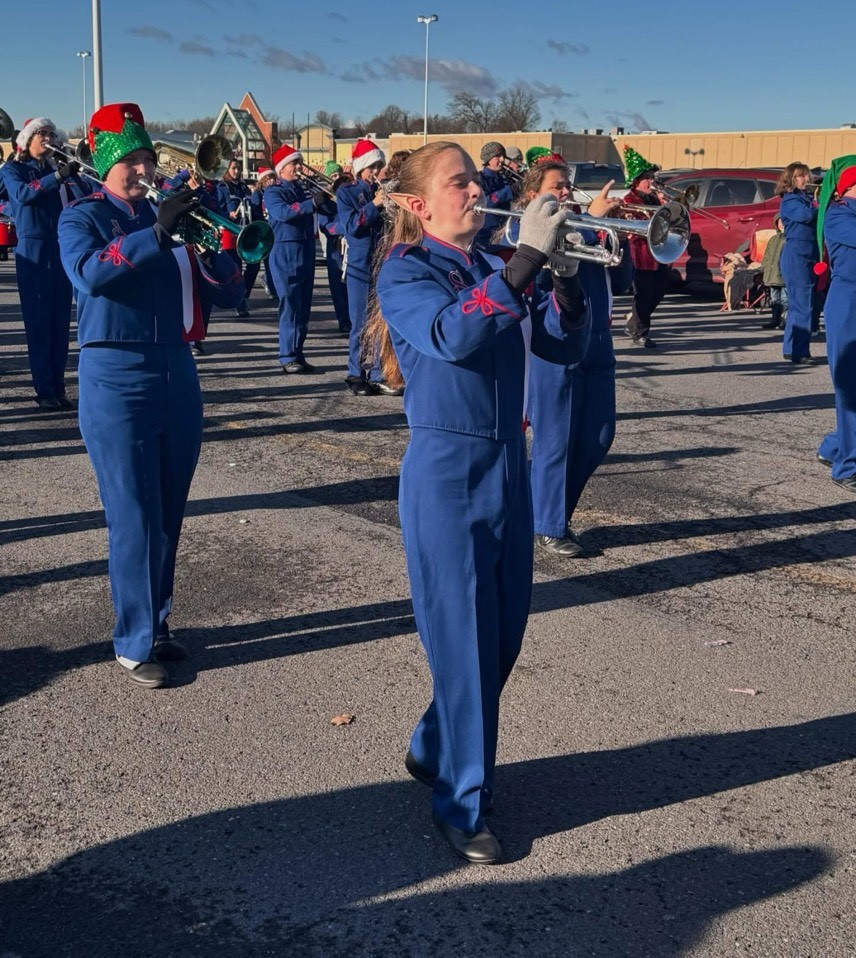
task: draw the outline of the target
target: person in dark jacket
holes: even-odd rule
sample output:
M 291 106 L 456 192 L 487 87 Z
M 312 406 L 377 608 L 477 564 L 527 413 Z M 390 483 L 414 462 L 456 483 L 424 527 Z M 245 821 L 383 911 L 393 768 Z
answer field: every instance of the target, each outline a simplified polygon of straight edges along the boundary
M 781 270 L 781 256 L 785 243 L 785 239 L 781 217 L 777 214 L 773 221 L 776 232 L 767 243 L 762 260 L 762 280 L 764 285 L 769 291 L 771 306 L 771 320 L 761 328 L 770 329 L 777 329 L 782 327 L 788 308 L 787 290 Z
M 624 328 L 625 333 L 635 345 L 651 348 L 657 345 L 650 333 L 652 316 L 664 297 L 668 286 L 669 266 L 654 259 L 645 236 L 631 235 L 629 239 L 629 249 L 634 268 L 634 300 Z M 649 162 L 630 146 L 624 146 L 624 157 L 627 182 L 630 188 L 622 201 L 624 205 L 649 208 L 662 206 L 662 200 L 655 190 L 655 174 L 661 167 Z M 648 219 L 648 215 L 641 210 L 636 218 L 628 213 L 627 218 Z
M 505 148 L 500 142 L 490 141 L 481 148 L 480 156 L 483 166 L 480 176 L 480 180 L 484 195 L 484 203 L 486 207 L 503 210 L 510 210 L 515 191 L 501 172 L 506 156 Z M 487 214 L 476 238 L 476 243 L 484 250 L 494 252 L 498 251 L 495 236 L 498 230 L 505 226 L 506 219 L 494 214 Z
M 91 192 L 91 184 L 79 175 L 80 165 L 72 160 L 54 159 L 50 147 L 55 139 L 56 127 L 49 118 L 37 117 L 26 122 L 16 138 L 17 154 L 0 168 L 0 178 L 8 196 L 8 213 L 14 219 L 18 241 L 15 253 L 15 264 L 30 366 L 38 407 L 49 412 L 72 407 L 65 388 L 65 369 L 68 355 L 72 288 L 61 266 L 57 234 L 58 220 L 65 206 L 74 199 L 73 184 L 78 195 Z

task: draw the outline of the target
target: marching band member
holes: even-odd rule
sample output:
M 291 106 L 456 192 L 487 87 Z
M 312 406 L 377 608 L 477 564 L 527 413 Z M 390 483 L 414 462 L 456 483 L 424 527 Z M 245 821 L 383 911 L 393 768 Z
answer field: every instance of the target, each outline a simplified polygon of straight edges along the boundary
M 457 143 L 435 142 L 415 151 L 402 167 L 395 199 L 401 208 L 383 245 L 388 251 L 377 276 L 378 309 L 367 332 L 377 338 L 387 382 L 407 381 L 404 404 L 412 436 L 401 469 L 399 509 L 418 633 L 425 647 L 434 683 L 434 698 L 414 732 L 405 763 L 410 774 L 433 787 L 433 811 L 437 827 L 456 852 L 470 862 L 489 864 L 501 859 L 501 845 L 483 822 L 492 798 L 500 693 L 519 652 L 528 614 L 532 579 L 532 516 L 522 424 L 528 351 L 566 363 L 580 360 L 590 331 L 587 310 L 573 271 L 556 279 L 554 293 L 527 308 L 524 292 L 552 253 L 563 217 L 551 196 L 532 202 L 520 227 L 520 246 L 507 265 L 473 247 L 484 217 L 473 208 L 484 200 L 478 174 L 468 154 Z
M 651 321 L 654 312 L 666 294 L 669 277 L 669 266 L 654 259 L 644 236 L 630 235 L 629 240 L 629 249 L 634 268 L 634 296 L 633 307 L 627 315 L 624 331 L 634 344 L 653 349 L 657 344 L 650 335 Z M 622 200 L 623 205 L 662 206 L 662 201 L 654 189 L 654 175 L 661 167 L 649 162 L 630 146 L 624 146 L 624 163 L 629 191 Z M 641 211 L 637 218 L 628 213 L 628 218 L 646 219 L 647 215 Z
M 374 254 L 380 240 L 384 223 L 382 212 L 385 194 L 379 187 L 377 178 L 386 161 L 383 153 L 370 139 L 361 139 L 353 146 L 351 163 L 355 182 L 343 185 L 337 192 L 339 222 L 347 247 L 345 274 L 351 327 L 350 334 L 348 373 L 345 382 L 355 395 L 365 396 L 398 392 L 384 385 L 376 358 L 364 356 L 363 330 L 366 323 Z
M 172 607 L 175 560 L 187 497 L 200 449 L 202 432 L 202 401 L 196 369 L 187 343 L 201 336 L 200 300 L 234 308 L 242 293 L 240 275 L 227 255 L 199 254 L 172 239 L 181 218 L 199 202 L 189 191 L 179 191 L 153 207 L 140 180 L 154 181 L 155 153 L 137 104 L 109 104 L 92 115 L 88 137 L 94 165 L 104 182 L 102 190 L 69 206 L 59 219 L 59 245 L 63 266 L 78 293 L 79 403 L 80 429 L 97 478 L 109 532 L 109 572 L 116 617 L 113 639 L 117 661 L 132 682 L 154 689 L 169 681 L 161 661 L 184 657 L 184 647 L 170 637 L 168 619 Z
M 519 147 L 513 146 L 506 147 L 506 159 L 511 169 L 515 172 L 522 174 L 526 172 L 524 157 L 522 152 Z
M 577 274 L 591 311 L 591 336 L 582 360 L 574 365 L 560 365 L 532 356 L 527 414 L 532 426 L 531 472 L 535 541 L 544 551 L 565 558 L 580 555 L 585 551 L 570 524 L 585 485 L 603 461 L 612 444 L 616 426 L 615 362 L 610 325 L 612 300 L 610 277 L 606 266 L 582 260 Z M 522 195 L 524 207 L 541 195 L 553 195 L 561 205 L 569 201 L 572 189 L 567 164 L 555 154 L 535 163 L 524 179 Z M 608 198 L 612 180 L 593 198 L 586 215 L 605 217 L 615 210 L 621 201 Z M 535 281 L 542 295 L 549 295 L 553 285 L 553 272 L 545 266 Z M 589 230 L 582 234 L 589 246 L 599 243 L 597 234 Z
M 217 197 L 219 205 L 232 220 L 242 225 L 246 225 L 242 220 L 250 194 L 250 188 L 243 180 L 240 162 L 233 158 L 217 186 Z M 236 309 L 237 316 L 245 318 L 250 315 L 247 301 L 260 268 L 260 263 L 243 264 L 234 246 L 235 240 L 234 234 L 224 231 L 223 236 L 225 250 L 230 253 L 238 268 L 244 271 L 245 298 Z
M 69 189 L 73 182 L 81 195 L 90 192 L 89 183 L 78 176 L 80 165 L 73 160 L 53 159 L 49 148 L 55 138 L 56 126 L 46 117 L 27 120 L 16 139 L 18 153 L 0 169 L 0 177 L 9 197 L 9 214 L 14 218 L 18 240 L 15 258 L 17 279 L 31 372 L 39 408 L 49 411 L 72 407 L 65 390 L 65 368 L 68 355 L 72 288 L 61 266 L 56 234 L 60 213 L 72 197 Z
M 784 360 L 803 365 L 820 363 L 823 359 L 810 356 L 810 342 L 816 278 L 813 271 L 817 255 L 817 241 L 816 237 L 818 212 L 813 193 L 805 189 L 811 178 L 810 170 L 804 163 L 793 162 L 783 171 L 775 188 L 775 194 L 781 197 L 780 215 L 785 235 L 785 242 L 780 261 L 780 267 L 787 291 L 788 306 L 782 347 Z
M 510 210 L 515 192 L 500 171 L 506 155 L 503 145 L 492 140 L 482 147 L 480 155 L 483 166 L 481 173 L 481 183 L 485 198 L 485 205 L 491 208 Z M 505 219 L 499 216 L 489 214 L 484 217 L 484 224 L 476 238 L 476 244 L 486 250 L 495 251 L 496 247 L 492 239 L 497 230 L 505 226 Z
M 318 228 L 326 237 L 325 262 L 331 298 L 340 334 L 350 335 L 351 323 L 348 306 L 347 288 L 343 275 L 343 252 L 342 233 L 338 215 L 338 208 L 331 203 L 329 208 L 322 207 L 318 213 Z M 346 182 L 342 167 L 334 161 L 327 161 L 323 171 L 325 176 L 333 178 L 335 192 Z
M 825 305 L 826 339 L 830 373 L 835 395 L 836 429 L 821 441 L 817 456 L 821 462 L 831 466 L 833 482 L 852 493 L 856 493 L 856 394 L 853 359 L 856 354 L 856 155 L 847 155 L 833 160 L 825 176 L 820 194 L 817 230 L 818 243 L 823 254 L 825 244 L 831 270 L 831 280 Z
M 315 212 L 326 204 L 326 196 L 320 191 L 313 193 L 298 176 L 303 154 L 288 145 L 283 145 L 273 156 L 274 170 L 280 179 L 264 191 L 264 202 L 275 239 L 270 259 L 275 286 L 279 294 L 279 361 L 285 374 L 313 373 L 316 368 L 307 362 L 303 349 L 307 334 L 313 294 L 315 265 Z
M 270 167 L 260 166 L 257 172 L 258 178 L 252 188 L 250 198 L 251 218 L 253 222 L 267 218 L 263 199 L 264 191 L 267 187 L 276 183 L 277 177 L 275 173 Z M 273 299 L 279 299 L 275 286 L 270 266 L 269 254 L 263 258 L 264 268 L 264 290 Z

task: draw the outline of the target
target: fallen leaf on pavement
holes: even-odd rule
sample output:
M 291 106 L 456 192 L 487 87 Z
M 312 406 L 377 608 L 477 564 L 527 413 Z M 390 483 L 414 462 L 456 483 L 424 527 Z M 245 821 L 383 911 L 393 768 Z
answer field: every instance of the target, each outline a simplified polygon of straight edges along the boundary
M 331 724 L 335 726 L 349 725 L 354 722 L 355 716 L 352 714 L 347 712 L 334 716 L 331 720 Z

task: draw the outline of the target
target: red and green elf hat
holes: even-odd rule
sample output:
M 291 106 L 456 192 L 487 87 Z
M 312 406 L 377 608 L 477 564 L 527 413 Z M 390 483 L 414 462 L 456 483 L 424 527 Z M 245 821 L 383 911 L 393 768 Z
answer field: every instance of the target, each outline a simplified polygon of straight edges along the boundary
M 549 148 L 541 146 L 535 146 L 528 148 L 525 155 L 526 161 L 526 165 L 531 168 L 533 166 L 540 160 L 545 157 L 551 155 L 552 152 Z
M 649 172 L 655 173 L 660 170 L 659 166 L 648 161 L 638 152 L 633 148 L 628 145 L 624 145 L 623 149 L 624 153 L 623 160 L 626 173 L 626 183 L 630 186 L 634 185 L 636 181 L 640 179 L 644 173 Z
M 821 261 L 824 256 L 824 242 L 823 231 L 826 211 L 830 202 L 836 194 L 840 196 L 856 182 L 856 155 L 851 154 L 833 159 L 824 177 L 818 197 L 817 242 Z
M 139 149 L 148 149 L 155 159 L 155 151 L 150 137 L 144 126 L 144 119 L 139 106 L 133 103 L 106 104 L 92 115 L 89 126 L 88 142 L 92 155 L 92 163 L 102 179 L 116 162 Z

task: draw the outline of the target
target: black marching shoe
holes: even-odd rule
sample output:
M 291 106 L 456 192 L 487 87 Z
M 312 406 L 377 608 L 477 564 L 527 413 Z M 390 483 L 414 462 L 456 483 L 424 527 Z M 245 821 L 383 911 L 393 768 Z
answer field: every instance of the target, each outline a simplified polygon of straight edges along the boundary
M 54 398 L 42 398 L 36 400 L 37 405 L 40 410 L 47 411 L 57 411 L 63 408 L 63 407 L 59 400 Z
M 191 349 L 194 356 L 201 356 L 206 354 L 206 351 L 201 341 L 195 341 L 190 343 Z
M 282 366 L 282 370 L 284 374 L 307 374 L 315 371 L 315 367 L 312 366 L 304 361 L 294 360 Z
M 573 557 L 577 557 L 583 554 L 584 550 L 582 545 L 574 534 L 569 532 L 567 536 L 560 538 L 548 536 L 536 535 L 535 540 L 538 546 L 546 552 L 552 555 L 565 558 Z
M 415 780 L 429 787 L 433 788 L 436 780 L 436 775 L 427 768 L 418 762 L 409 749 L 405 757 L 404 764 L 407 771 Z
M 849 476 L 842 478 L 837 478 L 833 477 L 832 480 L 835 484 L 843 488 L 852 493 L 856 494 L 856 476 Z
M 139 686 L 151 689 L 161 688 L 169 683 L 169 677 L 167 671 L 160 663 L 153 661 L 138 664 L 132 667 L 128 667 L 117 661 L 118 665 L 129 679 Z
M 74 404 L 70 398 L 64 393 L 58 397 L 58 401 L 60 405 L 63 409 L 70 409 L 74 408 Z
M 405 389 L 403 385 L 398 387 L 389 385 L 384 381 L 375 384 L 378 392 L 383 395 L 390 396 L 403 396 Z
M 832 467 L 833 463 L 831 460 L 825 457 L 818 453 L 816 457 L 818 462 L 823 465 L 827 467 Z
M 236 315 L 241 318 L 247 318 L 251 315 L 245 298 L 236 308 Z
M 502 849 L 498 840 L 485 824 L 479 832 L 472 833 L 459 829 L 445 822 L 435 814 L 434 823 L 440 833 L 446 840 L 455 853 L 470 863 L 486 865 L 499 863 L 502 859 Z
M 784 360 L 788 361 L 795 365 L 820 365 L 824 363 L 823 357 L 806 356 L 794 358 L 790 355 L 783 355 Z
M 165 635 L 159 635 L 154 644 L 153 649 L 154 657 L 159 661 L 180 661 L 188 658 L 189 653 L 186 647 L 180 642 L 172 637 L 167 630 Z
M 370 396 L 379 395 L 377 385 L 357 376 L 347 376 L 345 382 L 354 395 L 361 396 Z

